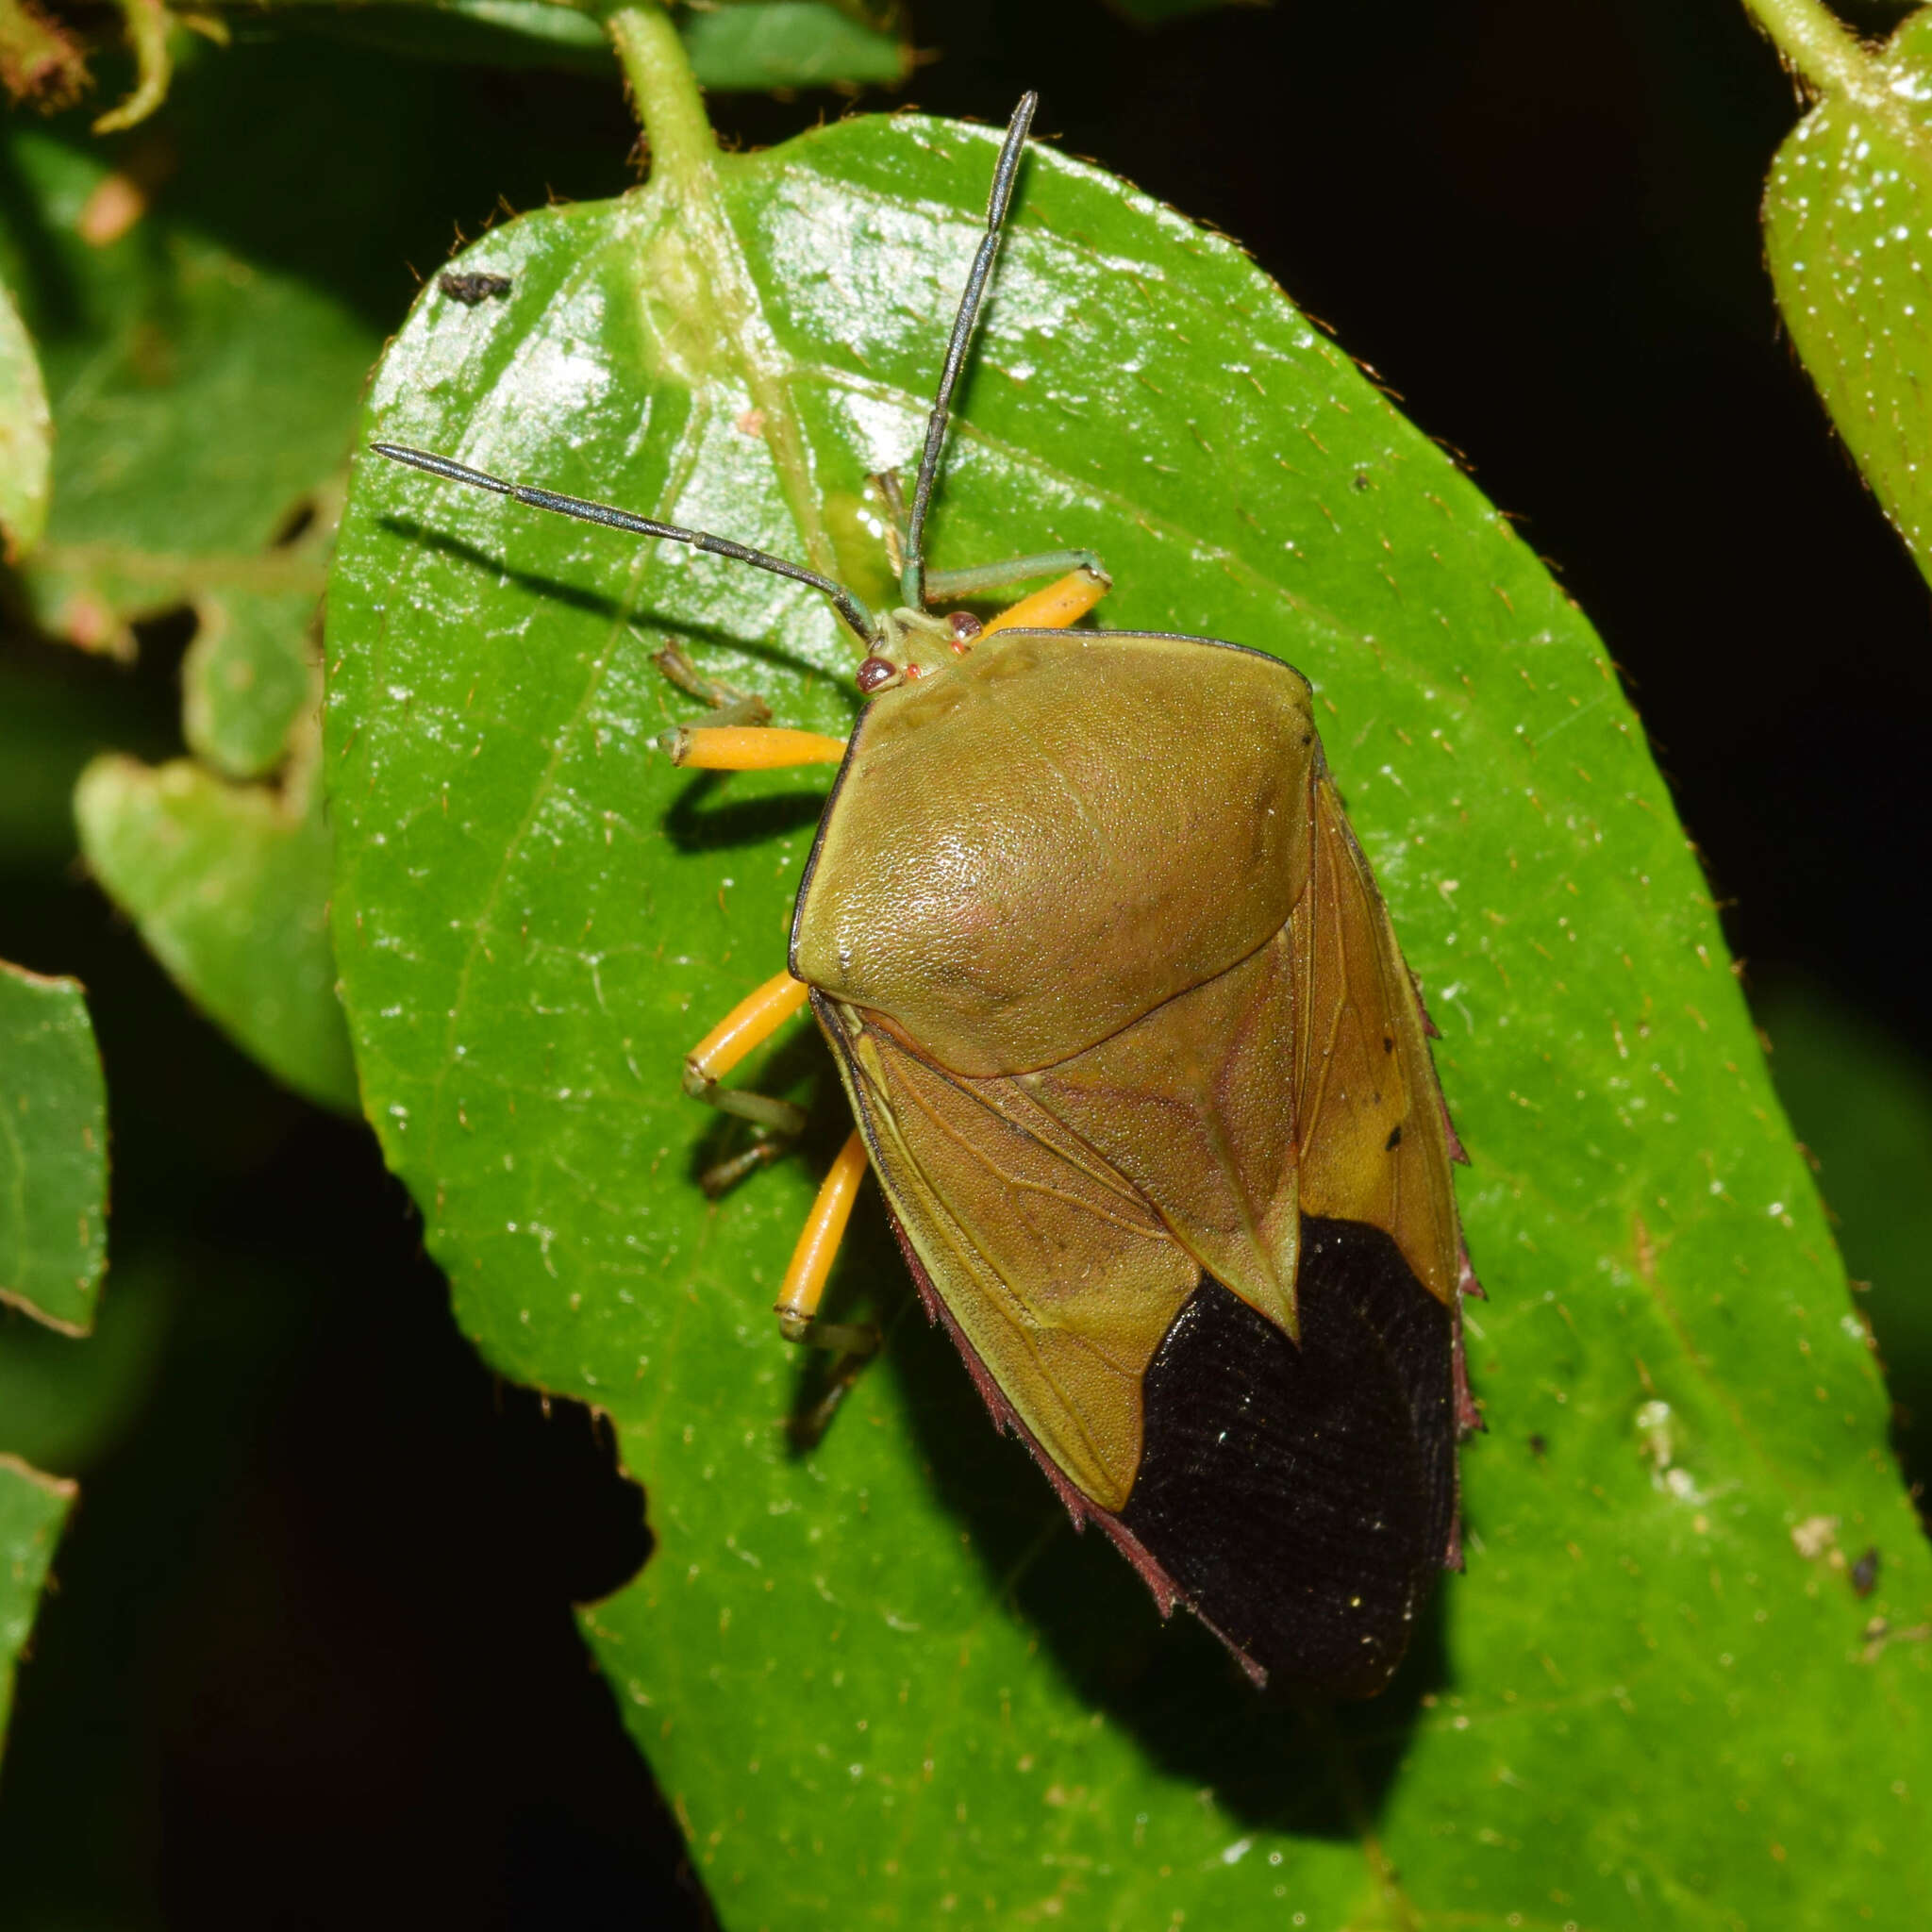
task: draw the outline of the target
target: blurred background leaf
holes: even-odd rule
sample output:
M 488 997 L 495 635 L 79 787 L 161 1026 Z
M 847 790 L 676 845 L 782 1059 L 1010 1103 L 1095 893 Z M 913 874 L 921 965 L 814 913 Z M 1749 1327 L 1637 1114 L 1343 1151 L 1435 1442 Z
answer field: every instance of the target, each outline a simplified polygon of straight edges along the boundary
M 838 11 L 814 0 L 736 0 L 730 4 L 681 13 L 678 24 L 700 84 L 718 91 L 761 92 L 836 85 L 896 86 L 911 73 L 913 52 L 909 44 L 847 11 Z
M 391 251 L 378 297 L 366 266 L 317 275 L 358 221 L 365 235 L 395 234 L 394 177 L 452 136 L 450 117 L 404 112 L 396 83 L 369 92 L 370 138 L 347 151 L 336 141 L 329 71 L 349 90 L 357 57 L 324 44 L 305 56 L 317 85 L 273 104 L 257 80 L 262 57 L 204 48 L 185 58 L 167 109 L 117 144 L 20 129 L 11 143 L 1 256 L 42 350 L 59 433 L 48 540 L 14 584 L 42 626 L 87 648 L 128 656 L 140 625 L 190 640 L 183 668 L 185 739 L 197 759 L 152 769 L 122 754 L 95 764 L 78 802 L 83 849 L 95 874 L 191 996 L 284 1080 L 325 1105 L 353 1110 L 356 1097 L 325 929 L 328 835 L 310 781 L 318 671 L 313 636 L 357 394 L 406 276 Z
M 0 961 L 0 1301 L 73 1336 L 91 1327 L 106 1249 L 107 1126 L 100 1062 L 81 988 L 72 979 L 44 978 Z
M 235 591 L 203 598 L 193 607 L 194 637 L 182 662 L 183 733 L 193 754 L 225 777 L 243 780 L 270 776 L 290 754 L 300 723 L 320 702 L 319 657 L 312 636 L 318 613 L 314 597 L 305 590 L 283 593 Z M 325 528 L 333 539 L 333 515 Z
M 341 296 L 209 232 L 194 204 L 214 183 L 194 179 L 275 144 L 241 89 L 222 90 L 207 49 L 198 86 L 187 86 L 174 114 L 111 148 L 18 128 L 11 146 L 4 262 L 39 350 L 58 428 L 46 542 L 20 581 L 42 627 L 89 649 L 128 651 L 132 625 L 225 588 L 320 591 L 325 572 L 313 553 L 291 555 L 283 537 L 311 513 L 345 455 L 346 409 L 366 369 L 374 333 Z M 297 242 L 313 186 L 270 174 L 256 184 L 263 202 L 288 206 Z
M 51 424 L 46 395 L 32 343 L 8 289 L 0 283 L 0 539 L 8 562 L 25 556 L 38 543 L 45 525 L 51 449 Z
M 0 1398 L 19 1363 L 14 1331 L 31 1317 L 55 1353 L 92 1324 L 105 1252 L 107 1185 L 106 1119 L 100 1061 L 80 987 L 71 979 L 41 977 L 0 960 Z M 75 1484 L 45 1473 L 7 1444 L 0 1446 L 0 1752 L 4 1752 L 16 1660 L 31 1629 L 47 1567 L 75 1494 Z M 44 1384 L 27 1392 L 30 1406 L 45 1400 Z
M 0 1454 L 0 1750 L 4 1748 L 11 1707 L 16 1661 L 31 1629 L 47 1567 L 75 1491 L 74 1484 L 48 1476 L 14 1457 Z
M 1873 1327 L 1893 1401 L 1900 1407 L 1900 1446 L 1908 1474 L 1924 1487 L 1932 1479 L 1932 1072 L 1913 1048 L 1813 981 L 1778 981 L 1753 1002 L 1774 1049 L 1771 1063 L 1775 1083 L 1800 1139 L 1818 1163 L 1819 1183 L 1833 1216 L 1837 1240 Z
M 75 798 L 82 850 L 103 889 L 135 920 L 148 946 L 186 991 L 261 1064 L 307 1098 L 352 1113 L 358 1106 L 354 1071 L 335 993 L 336 972 L 326 924 L 331 843 L 309 753 L 298 759 L 282 786 L 238 786 L 191 759 L 154 768 L 116 755 L 97 759 L 84 774 Z
M 912 72 L 915 57 L 902 10 L 888 0 L 707 0 L 707 4 L 677 8 L 677 25 L 699 79 L 709 90 L 731 92 L 897 86 Z M 340 6 L 337 0 L 284 0 L 283 14 L 299 8 L 302 28 L 387 54 L 516 70 L 546 68 L 616 80 L 618 68 L 598 8 L 554 0 L 381 0 L 370 5 Z M 213 0 L 207 13 L 242 25 L 260 16 L 251 0 Z

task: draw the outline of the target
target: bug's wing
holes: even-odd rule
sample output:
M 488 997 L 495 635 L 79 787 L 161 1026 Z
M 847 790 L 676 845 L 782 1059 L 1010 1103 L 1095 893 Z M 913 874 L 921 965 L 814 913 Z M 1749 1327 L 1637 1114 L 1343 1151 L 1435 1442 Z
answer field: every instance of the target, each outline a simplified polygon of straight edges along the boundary
M 1444 1305 L 1454 1304 L 1460 1269 L 1460 1237 L 1453 1192 L 1448 1119 L 1429 1051 L 1420 999 L 1398 948 L 1388 913 L 1325 770 L 1314 778 L 1315 832 L 1309 885 L 1290 921 L 1302 984 L 1294 1089 L 1300 1149 L 1300 1199 L 1304 1214 L 1378 1226 L 1389 1234 L 1424 1285 Z
M 1286 926 L 1248 958 L 1162 1005 L 1116 1035 L 1049 1069 L 1019 1076 L 1017 1085 L 1131 1182 L 1207 1272 L 1292 1339 L 1300 1339 L 1295 1296 L 1300 1241 L 1295 1115 L 1297 972 L 1291 927 Z
M 931 1285 L 1029 1432 L 1068 1478 L 1106 1509 L 1124 1507 L 1140 1463 L 1143 1436 L 1142 1378 L 1170 1324 L 1199 1281 L 1200 1269 L 1133 1187 L 1008 1080 L 970 1080 L 948 1074 L 848 1008 L 820 997 L 814 1004 L 834 1042 L 882 1190 Z

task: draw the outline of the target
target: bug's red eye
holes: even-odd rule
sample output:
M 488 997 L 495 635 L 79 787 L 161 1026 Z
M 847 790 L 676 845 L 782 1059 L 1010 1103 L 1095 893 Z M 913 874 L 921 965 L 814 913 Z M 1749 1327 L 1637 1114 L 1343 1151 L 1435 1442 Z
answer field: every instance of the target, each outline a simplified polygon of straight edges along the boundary
M 981 621 L 971 613 L 960 611 L 949 614 L 947 622 L 952 633 L 956 647 L 969 644 L 979 636 L 983 628 Z
M 894 679 L 898 669 L 887 660 L 876 656 L 869 656 L 858 669 L 857 683 L 861 693 L 870 694 Z

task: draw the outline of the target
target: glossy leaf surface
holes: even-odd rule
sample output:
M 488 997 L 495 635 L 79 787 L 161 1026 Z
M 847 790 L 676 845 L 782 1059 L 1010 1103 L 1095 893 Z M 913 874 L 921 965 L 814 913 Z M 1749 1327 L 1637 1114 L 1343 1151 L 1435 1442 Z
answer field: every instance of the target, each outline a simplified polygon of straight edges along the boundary
M 1307 1720 L 1257 1703 L 1210 1640 L 1181 1618 L 1168 1630 L 1110 1549 L 1073 1535 L 1023 1451 L 995 1438 L 950 1348 L 917 1317 L 875 1206 L 863 1206 L 832 1306 L 881 1311 L 891 1341 L 816 1450 L 793 1453 L 784 1420 L 813 1392 L 767 1314 L 803 1208 L 844 1127 L 823 1048 L 793 1036 L 743 1077 L 817 1104 L 805 1151 L 710 1207 L 694 1178 L 732 1138 L 677 1092 L 679 1057 L 730 1004 L 776 969 L 826 774 L 695 778 L 670 771 L 648 741 L 694 708 L 652 665 L 667 635 L 794 725 L 843 733 L 854 713 L 850 651 L 809 593 L 672 548 L 648 548 L 362 458 L 329 596 L 327 772 L 339 857 L 333 917 L 366 1105 L 453 1283 L 458 1319 L 499 1370 L 608 1407 L 660 1541 L 639 1581 L 586 1616 L 621 1702 L 687 1827 L 726 1924 L 1010 1923 L 1372 1925 L 1891 1923 L 1924 1885 L 1925 1644 L 1885 1637 L 1925 1619 L 1932 1567 L 1885 1448 L 1886 1406 L 1809 1179 L 1772 1094 L 1704 886 L 1602 647 L 1503 519 L 1229 243 L 1050 151 L 1032 158 L 934 524 L 941 567 L 1078 541 L 1115 572 L 1108 623 L 1210 632 L 1281 653 L 1312 677 L 1330 759 L 1443 1033 L 1438 1063 L 1472 1161 L 1459 1197 L 1491 1302 L 1471 1311 L 1471 1367 L 1492 1429 L 1464 1454 L 1470 1572 L 1447 1582 L 1407 1669 L 1379 1703 Z M 886 591 L 864 476 L 909 461 L 992 163 L 991 134 L 906 118 L 842 125 L 692 181 L 530 216 L 486 238 L 465 265 L 514 275 L 511 300 L 472 314 L 420 301 L 378 372 L 367 431 L 773 548 Z M 1866 1604 L 1791 1531 L 1821 1516 L 1885 1548 L 1884 1585 Z
M 100 1060 L 81 988 L 71 979 L 44 978 L 0 961 L 0 1301 L 70 1333 L 84 1333 L 91 1324 L 105 1258 L 107 1169 L 106 1103 Z
M 1785 325 L 1838 430 L 1924 575 L 1932 579 L 1932 425 L 1924 399 L 1932 375 L 1932 16 L 1922 10 L 1906 21 L 1871 63 L 1868 97 L 1860 102 L 1831 92 L 1807 114 L 1777 152 L 1767 187 L 1763 213 L 1766 251 Z

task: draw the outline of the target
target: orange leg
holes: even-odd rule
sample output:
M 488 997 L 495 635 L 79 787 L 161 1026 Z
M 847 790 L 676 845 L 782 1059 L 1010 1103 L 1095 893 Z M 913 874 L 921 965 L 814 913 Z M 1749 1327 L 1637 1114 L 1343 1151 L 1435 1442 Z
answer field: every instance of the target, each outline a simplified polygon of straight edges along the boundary
M 762 1136 L 748 1151 L 708 1171 L 700 1180 L 707 1193 L 718 1194 L 746 1173 L 776 1158 L 801 1131 L 807 1119 L 804 1110 L 791 1103 L 747 1091 L 723 1088 L 717 1083 L 807 1003 L 808 988 L 784 971 L 756 990 L 713 1028 L 686 1058 L 683 1076 L 684 1092 L 733 1116 L 750 1121 Z
M 1082 566 L 1041 591 L 1028 594 L 987 623 L 980 634 L 983 638 L 1011 628 L 1061 628 L 1073 625 L 1098 604 L 1110 586 L 1107 578 Z
M 827 1174 L 801 1232 L 774 1309 L 786 1340 L 839 1352 L 824 1393 L 811 1410 L 793 1424 L 794 1437 L 808 1442 L 816 1439 L 880 1341 L 877 1330 L 866 1325 L 822 1323 L 817 1316 L 825 1284 L 844 1234 L 869 1160 L 861 1134 L 852 1132 Z
M 708 1099 L 716 1082 L 728 1073 L 807 1003 L 809 989 L 787 971 L 775 975 L 741 1001 L 686 1058 L 685 1089 L 691 1096 Z
M 722 771 L 779 769 L 810 764 L 837 764 L 844 758 L 845 743 L 841 740 L 792 728 L 751 725 L 704 726 L 677 726 L 668 737 L 672 763 L 691 768 Z
M 847 1331 L 827 1329 L 817 1325 L 817 1311 L 869 1162 L 862 1134 L 854 1129 L 829 1169 L 799 1237 L 774 1308 L 786 1338 L 795 1341 L 813 1341 L 822 1345 L 850 1347 Z

